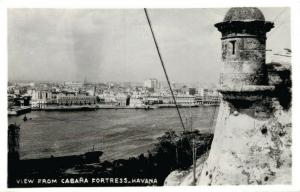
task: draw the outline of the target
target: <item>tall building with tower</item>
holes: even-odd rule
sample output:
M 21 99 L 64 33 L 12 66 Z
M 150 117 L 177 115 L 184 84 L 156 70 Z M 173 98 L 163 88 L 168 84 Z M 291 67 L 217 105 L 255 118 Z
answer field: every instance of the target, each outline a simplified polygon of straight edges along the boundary
M 155 79 L 151 78 L 153 79 L 148 79 L 144 81 L 144 87 L 154 91 L 160 88 L 160 84 L 158 80 L 156 79 Z

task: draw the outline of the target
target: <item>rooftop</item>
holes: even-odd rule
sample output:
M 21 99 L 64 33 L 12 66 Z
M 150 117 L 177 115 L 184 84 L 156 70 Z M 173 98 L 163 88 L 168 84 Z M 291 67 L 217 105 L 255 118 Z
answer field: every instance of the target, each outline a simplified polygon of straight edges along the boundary
M 224 18 L 223 22 L 234 21 L 265 21 L 264 15 L 263 14 L 260 9 L 259 9 L 255 7 L 233 7 L 235 8 L 230 8 L 227 12 Z

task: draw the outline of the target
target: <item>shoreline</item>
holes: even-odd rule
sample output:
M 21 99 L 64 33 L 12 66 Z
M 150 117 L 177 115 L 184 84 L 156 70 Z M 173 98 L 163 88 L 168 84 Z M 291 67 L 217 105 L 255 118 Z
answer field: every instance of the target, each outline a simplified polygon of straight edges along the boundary
M 143 106 L 122 106 L 102 105 L 94 105 L 74 106 L 54 106 L 42 108 L 31 108 L 31 111 L 91 111 L 103 109 L 116 109 L 114 110 L 123 109 L 135 109 L 150 110 L 164 108 L 176 108 L 176 106 L 172 104 L 163 104 L 163 105 Z M 207 107 L 213 106 L 216 107 L 220 105 L 200 105 L 196 104 L 194 105 L 177 105 L 177 107 L 182 108 L 189 108 L 202 107 L 200 106 Z

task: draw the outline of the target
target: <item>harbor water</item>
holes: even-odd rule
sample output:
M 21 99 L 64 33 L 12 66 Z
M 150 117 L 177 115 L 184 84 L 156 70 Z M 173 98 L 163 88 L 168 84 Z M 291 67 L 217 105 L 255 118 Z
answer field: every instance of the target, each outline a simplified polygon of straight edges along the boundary
M 20 155 L 21 159 L 26 159 L 41 158 L 53 156 L 60 156 L 80 154 L 93 150 L 102 150 L 104 153 L 102 159 L 110 160 L 122 158 L 127 158 L 131 156 L 136 156 L 142 153 L 145 153 L 153 147 L 158 137 L 163 135 L 167 131 L 171 129 L 178 132 L 182 131 L 181 124 L 177 112 L 175 108 L 167 108 L 165 109 L 156 109 L 147 111 L 139 109 L 104 109 L 92 111 L 56 112 L 36 111 L 26 114 L 28 121 L 23 121 L 24 115 L 9 117 L 8 122 L 20 125 Z M 184 121 L 192 124 L 193 129 L 197 129 L 203 132 L 213 131 L 214 122 L 217 116 L 218 107 L 212 106 L 202 106 L 195 108 L 181 108 L 180 110 Z M 192 122 L 185 120 L 191 115 Z M 191 125 L 187 125 L 187 129 L 190 129 Z

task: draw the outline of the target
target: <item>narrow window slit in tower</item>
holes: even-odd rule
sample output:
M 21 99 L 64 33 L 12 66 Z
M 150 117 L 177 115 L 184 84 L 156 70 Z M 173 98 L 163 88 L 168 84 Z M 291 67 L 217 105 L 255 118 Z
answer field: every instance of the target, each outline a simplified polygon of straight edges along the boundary
M 229 42 L 232 44 L 232 55 L 236 54 L 235 53 L 235 44 L 236 40 L 233 40 Z

